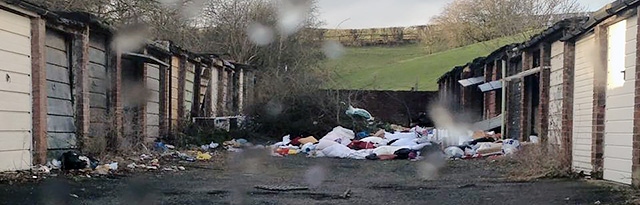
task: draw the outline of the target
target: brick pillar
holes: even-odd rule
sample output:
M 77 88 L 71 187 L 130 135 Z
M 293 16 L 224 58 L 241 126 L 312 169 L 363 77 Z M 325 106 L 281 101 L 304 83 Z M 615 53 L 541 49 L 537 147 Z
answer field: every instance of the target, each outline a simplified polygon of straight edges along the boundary
M 84 149 L 84 143 L 86 138 L 89 137 L 90 115 L 90 111 L 89 92 L 90 88 L 88 64 L 89 60 L 88 49 L 89 51 L 89 29 L 87 28 L 79 34 L 75 35 L 72 42 L 72 72 L 76 74 L 74 76 L 75 88 L 74 93 L 76 105 L 76 124 L 78 145 L 82 149 Z
M 109 54 L 109 64 L 108 68 L 111 75 L 110 77 L 111 81 L 111 103 L 113 108 L 114 124 L 115 132 L 108 141 L 108 148 L 114 150 L 118 149 L 122 141 L 124 133 L 124 111 L 122 99 L 122 53 L 118 48 L 114 48 Z
M 47 160 L 47 151 L 48 147 L 47 134 L 47 105 L 46 60 L 45 46 L 46 30 L 46 21 L 40 18 L 35 18 L 31 20 L 32 30 L 31 46 L 32 68 L 32 104 L 33 142 L 34 164 L 46 164 Z
M 592 129 L 592 164 L 594 168 L 592 175 L 595 178 L 602 178 L 602 177 L 604 146 L 604 123 L 606 100 L 606 88 L 607 74 L 606 66 L 601 63 L 607 62 L 601 59 L 606 59 L 607 49 L 597 49 L 600 50 L 599 56 L 597 56 L 599 64 L 594 65 L 594 89 Z M 598 45 L 598 48 L 607 48 L 607 28 L 596 27 L 596 37 Z
M 171 71 L 171 66 L 167 67 L 161 66 L 159 70 L 160 84 L 159 88 L 160 96 L 159 94 L 160 104 L 159 120 L 160 126 L 160 135 L 166 137 L 169 133 L 169 125 L 170 121 L 169 115 L 170 109 L 168 105 L 170 100 L 169 95 L 171 88 L 169 83 L 168 76 Z M 171 62 L 167 60 L 164 60 L 165 63 L 171 65 Z
M 561 143 L 563 156 L 565 157 L 565 163 L 571 166 L 572 160 L 572 151 L 573 145 L 572 141 L 573 123 L 573 98 L 575 63 L 575 42 L 565 42 L 564 46 L 563 79 L 563 91 L 562 122 L 562 126 L 561 137 L 562 135 Z
M 528 103 L 529 99 L 527 96 L 530 94 L 528 90 L 528 86 L 526 82 L 525 78 L 521 78 L 521 86 L 520 93 L 521 91 L 520 100 L 520 108 L 521 110 L 520 115 L 519 140 L 524 141 L 528 139 L 527 132 L 530 128 L 529 123 L 529 113 L 531 112 L 528 108 Z M 531 69 L 532 63 L 533 58 L 530 52 L 522 52 L 522 71 Z
M 201 63 L 196 63 L 195 66 L 195 73 L 194 80 L 193 95 L 191 111 L 190 116 L 193 117 L 198 117 L 200 112 L 200 94 L 202 77 L 201 75 L 202 71 L 202 67 L 203 67 Z
M 187 59 L 186 56 L 182 56 L 178 59 L 180 60 L 179 64 L 178 81 L 178 97 L 177 95 L 178 101 L 178 118 L 177 116 L 178 121 L 182 121 L 185 116 L 185 97 L 186 75 L 186 63 Z
M 551 44 L 543 43 L 540 47 L 541 63 L 542 67 L 541 68 L 539 83 L 539 98 L 540 102 L 538 107 L 538 111 L 539 125 L 540 129 L 538 134 L 540 139 L 545 143 L 548 142 L 549 114 L 549 98 L 550 80 L 551 52 Z M 544 68 L 549 66 L 549 69 Z
M 635 100 L 634 115 L 633 139 L 632 156 L 632 182 L 633 186 L 637 188 L 640 187 L 640 48 L 640 41 L 637 41 L 636 48 L 636 70 L 635 77 L 636 75 L 635 90 Z M 640 39 L 640 26 L 637 34 L 638 39 Z M 638 14 L 640 14 L 640 10 L 638 10 Z M 640 21 L 640 15 L 638 15 L 639 19 Z

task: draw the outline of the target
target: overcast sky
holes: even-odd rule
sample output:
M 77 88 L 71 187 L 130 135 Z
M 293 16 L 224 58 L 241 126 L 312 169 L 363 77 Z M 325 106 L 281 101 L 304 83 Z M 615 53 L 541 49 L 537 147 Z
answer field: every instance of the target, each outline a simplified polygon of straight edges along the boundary
M 320 17 L 325 23 L 324 27 L 329 28 L 367 28 L 420 25 L 426 24 L 432 16 L 437 15 L 450 0 L 318 0 L 318 5 L 320 8 Z M 579 0 L 580 3 L 593 11 L 615 0 Z

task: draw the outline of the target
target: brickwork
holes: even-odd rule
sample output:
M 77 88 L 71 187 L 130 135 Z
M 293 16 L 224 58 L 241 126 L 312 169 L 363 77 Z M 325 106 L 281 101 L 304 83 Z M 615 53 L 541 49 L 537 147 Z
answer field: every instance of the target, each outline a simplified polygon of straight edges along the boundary
M 120 51 L 117 49 L 113 49 L 109 56 L 109 65 L 107 69 L 109 69 L 110 76 L 111 82 L 111 96 L 110 98 L 114 113 L 114 118 L 112 123 L 114 124 L 115 133 L 112 133 L 111 137 L 108 141 L 108 148 L 112 149 L 116 149 L 121 143 L 123 139 L 124 131 L 123 127 L 124 123 L 124 111 L 122 97 L 122 57 Z
M 87 28 L 82 32 L 74 36 L 72 43 L 72 68 L 74 75 L 75 88 L 74 92 L 76 109 L 76 124 L 78 143 L 81 148 L 84 148 L 83 143 L 88 136 L 90 123 L 90 111 L 89 92 L 90 88 L 88 64 L 89 60 L 88 52 L 89 48 L 89 29 Z
M 565 162 L 567 163 L 571 163 L 572 159 L 573 135 L 572 137 L 573 129 L 573 100 L 575 65 L 575 42 L 566 42 L 564 46 L 563 79 L 563 96 L 562 119 L 562 126 L 563 128 L 561 132 L 562 138 L 562 150 L 563 155 L 567 158 Z
M 602 178 L 602 177 L 604 146 L 604 124 L 606 100 L 606 87 L 607 75 L 597 74 L 600 73 L 607 73 L 606 66 L 598 65 L 594 66 L 595 71 L 594 78 L 593 110 L 592 129 L 592 146 L 591 159 L 594 169 L 592 175 L 596 178 Z M 607 29 L 600 27 L 596 27 L 596 38 L 600 48 L 606 48 L 607 44 Z M 598 58 L 602 59 L 606 58 L 607 49 L 601 49 Z M 606 62 L 601 60 L 598 62 Z
M 32 29 L 31 47 L 32 69 L 32 108 L 33 138 L 34 164 L 46 164 L 47 160 L 47 108 L 46 65 L 45 45 L 46 29 L 45 21 L 40 18 L 36 18 L 31 21 Z
M 636 70 L 635 77 L 636 75 L 634 105 L 635 103 L 634 112 L 633 142 L 632 149 L 632 182 L 633 186 L 637 188 L 640 187 L 640 48 L 640 27 L 638 27 L 637 38 L 638 39 L 636 46 Z M 639 23 L 640 21 L 640 10 L 638 10 Z
M 551 66 L 551 44 L 542 44 L 540 50 L 541 57 L 541 61 L 543 68 L 541 70 L 539 83 L 540 97 L 539 96 L 540 103 L 538 109 L 538 113 L 533 113 L 538 115 L 540 129 L 538 134 L 540 138 L 544 143 L 548 142 L 549 118 L 549 101 L 550 79 L 550 69 L 543 69 L 547 66 Z
M 528 92 L 528 88 L 527 81 L 523 78 L 520 84 L 520 90 L 521 94 L 519 96 L 520 113 L 519 120 L 520 118 L 519 134 L 518 139 L 525 142 L 528 137 L 527 135 L 529 130 L 529 115 L 531 111 L 529 109 L 529 97 L 530 93 Z M 522 71 L 531 69 L 532 63 L 532 53 L 528 52 L 522 52 Z
M 186 71 L 187 73 L 186 66 L 187 66 L 186 62 L 187 60 L 185 56 L 182 56 L 178 59 L 180 60 L 179 64 L 178 81 L 178 91 L 177 95 L 178 101 L 178 115 L 177 119 L 182 120 L 185 116 L 185 97 L 186 75 Z

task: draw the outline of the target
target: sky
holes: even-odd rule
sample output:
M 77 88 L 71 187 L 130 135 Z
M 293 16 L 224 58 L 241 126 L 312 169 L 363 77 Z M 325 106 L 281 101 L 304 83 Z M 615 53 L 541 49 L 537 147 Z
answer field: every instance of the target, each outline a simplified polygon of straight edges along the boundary
M 322 27 L 329 28 L 355 29 L 360 28 L 373 28 L 403 26 L 426 25 L 432 17 L 440 13 L 445 5 L 452 0 L 318 0 L 318 5 L 320 14 L 320 18 L 326 24 Z M 578 0 L 582 5 L 586 7 L 592 12 L 615 0 Z

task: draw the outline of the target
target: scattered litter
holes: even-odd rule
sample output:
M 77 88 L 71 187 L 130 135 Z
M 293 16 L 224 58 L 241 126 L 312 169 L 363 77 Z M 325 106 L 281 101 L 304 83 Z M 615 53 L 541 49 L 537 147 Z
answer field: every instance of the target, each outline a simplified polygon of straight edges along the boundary
M 593 203 L 596 205 L 600 205 L 601 203 L 601 201 L 597 201 Z
M 177 168 L 182 171 L 186 170 L 185 167 L 181 166 L 178 166 Z
M 463 150 L 456 146 L 452 146 L 445 149 L 445 153 L 448 158 L 462 158 L 465 154 Z
M 132 169 L 134 169 L 138 166 L 134 163 L 130 163 L 132 164 L 127 165 L 127 168 Z
M 351 189 L 347 189 L 340 197 L 344 199 L 350 198 L 351 196 Z
M 254 188 L 263 190 L 274 191 L 296 191 L 309 190 L 309 188 L 307 187 L 289 186 L 276 186 L 263 185 L 259 185 L 254 187 Z
M 214 149 L 218 147 L 219 145 L 220 144 L 216 143 L 213 142 L 209 144 L 209 148 L 212 149 Z
M 110 166 L 108 165 L 101 165 L 97 167 L 96 168 L 93 172 L 94 173 L 100 175 L 108 175 L 110 170 Z
M 463 185 L 457 187 L 461 189 L 463 188 L 467 188 L 476 187 L 476 184 L 467 184 Z
M 70 194 L 70 197 L 77 198 L 79 198 L 79 196 L 75 194 Z
M 508 139 L 503 142 L 502 151 L 504 155 L 510 155 L 515 153 L 520 147 L 520 142 L 517 140 L 512 139 Z
M 52 159 L 50 163 L 50 167 L 53 169 L 61 169 L 62 165 L 62 162 L 56 159 Z
M 169 149 L 175 149 L 175 146 L 173 145 L 166 144 L 168 145 L 164 145 Z
M 159 160 L 158 159 L 154 159 L 151 161 L 151 165 L 154 166 L 159 166 Z
M 204 161 L 209 160 L 213 157 L 208 153 L 198 152 L 196 159 L 199 160 Z
M 118 170 L 118 164 L 119 163 L 115 162 L 110 164 L 109 165 L 110 170 L 115 170 L 113 171 Z
M 146 166 L 147 169 L 152 170 L 156 170 L 159 168 L 156 166 Z
M 84 169 L 88 167 L 89 165 L 88 158 L 84 156 L 82 156 L 76 152 L 74 151 L 64 152 L 63 154 L 60 161 L 61 161 L 61 168 L 65 170 L 75 170 Z
M 50 173 L 51 170 L 52 169 L 47 166 L 41 166 L 38 168 L 38 172 L 46 174 Z

